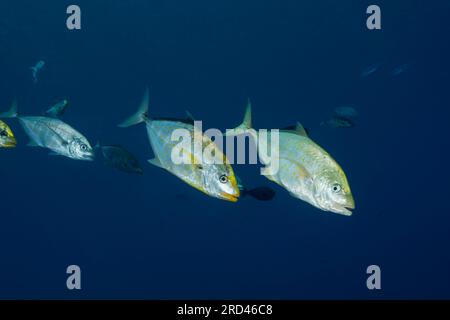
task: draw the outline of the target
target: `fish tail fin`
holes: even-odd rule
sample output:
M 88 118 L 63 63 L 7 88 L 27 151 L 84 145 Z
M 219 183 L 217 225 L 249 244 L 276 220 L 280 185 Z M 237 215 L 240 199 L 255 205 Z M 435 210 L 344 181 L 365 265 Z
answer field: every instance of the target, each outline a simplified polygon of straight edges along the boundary
M 251 102 L 249 98 L 248 100 L 243 120 L 241 124 L 237 127 L 236 128 L 227 130 L 225 135 L 228 136 L 234 136 L 246 133 L 253 131 L 252 123 L 252 119 Z
M 18 106 L 17 101 L 18 100 L 14 99 L 9 110 L 5 112 L 1 113 L 0 114 L 0 118 L 14 118 L 18 117 Z
M 139 124 L 140 123 L 150 120 L 150 118 L 148 114 L 149 96 L 149 91 L 148 86 L 145 91 L 144 96 L 139 106 L 138 110 L 134 114 L 118 125 L 120 127 L 124 128 Z

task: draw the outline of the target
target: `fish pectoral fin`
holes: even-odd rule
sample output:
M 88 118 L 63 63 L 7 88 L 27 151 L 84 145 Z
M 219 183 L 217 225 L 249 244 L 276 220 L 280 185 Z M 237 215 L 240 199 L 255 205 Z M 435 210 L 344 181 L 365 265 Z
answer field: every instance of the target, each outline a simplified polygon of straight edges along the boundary
M 262 171 L 261 174 L 262 175 L 264 176 L 271 181 L 276 182 L 278 181 L 276 179 L 275 176 L 267 174 L 264 174 Z
M 154 157 L 156 158 L 150 159 L 148 161 L 149 163 L 155 166 L 160 168 L 165 169 L 164 167 L 158 158 Z

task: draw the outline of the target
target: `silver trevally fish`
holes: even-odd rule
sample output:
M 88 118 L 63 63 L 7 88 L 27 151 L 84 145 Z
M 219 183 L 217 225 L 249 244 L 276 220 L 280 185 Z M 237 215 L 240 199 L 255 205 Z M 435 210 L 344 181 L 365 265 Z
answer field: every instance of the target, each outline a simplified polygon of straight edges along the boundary
M 193 187 L 201 191 L 210 196 L 217 198 L 234 202 L 238 200 L 240 193 L 234 172 L 227 158 L 212 140 L 193 125 L 193 124 L 175 120 L 161 119 L 153 119 L 149 117 L 148 110 L 149 91 L 147 89 L 141 104 L 137 112 L 121 124 L 120 127 L 127 127 L 145 122 L 148 136 L 151 146 L 155 155 L 154 159 L 149 160 L 149 163 L 168 171 Z M 172 150 L 176 147 L 179 142 L 171 139 L 173 131 L 178 129 L 186 129 L 193 141 L 195 135 L 200 139 L 202 146 L 201 150 L 195 150 L 199 148 L 188 149 L 183 147 L 180 152 L 186 154 L 192 160 L 192 164 L 177 164 L 172 161 Z M 224 159 L 222 164 L 213 163 L 206 161 L 202 161 L 203 152 L 204 148 L 213 149 L 216 155 Z
M 77 160 L 94 160 L 94 151 L 86 138 L 80 133 L 67 124 L 58 119 L 38 116 L 19 116 L 17 110 L 17 103 L 14 102 L 9 111 L 0 115 L 0 118 L 18 118 L 19 121 L 30 139 L 29 146 L 37 146 L 47 148 L 53 151 L 53 154 L 65 156 Z
M 266 177 L 286 189 L 293 196 L 305 201 L 322 210 L 350 216 L 353 213 L 348 209 L 355 209 L 355 203 L 345 173 L 333 158 L 322 148 L 310 139 L 302 125 L 298 123 L 296 127 L 292 130 L 279 130 L 279 148 L 278 152 L 279 164 L 278 171 L 272 175 Z M 246 133 L 250 133 L 259 145 L 258 151 L 265 150 L 270 150 L 271 138 L 271 134 L 269 131 L 267 139 L 258 142 L 258 132 L 252 129 L 251 120 L 251 106 L 249 102 L 247 107 L 243 123 L 236 128 L 227 132 L 227 135 L 231 136 Z M 260 155 L 263 162 L 264 156 Z
M 68 105 L 68 101 L 65 99 L 55 104 L 45 111 L 45 115 L 51 117 L 57 118 L 62 116 L 64 113 Z

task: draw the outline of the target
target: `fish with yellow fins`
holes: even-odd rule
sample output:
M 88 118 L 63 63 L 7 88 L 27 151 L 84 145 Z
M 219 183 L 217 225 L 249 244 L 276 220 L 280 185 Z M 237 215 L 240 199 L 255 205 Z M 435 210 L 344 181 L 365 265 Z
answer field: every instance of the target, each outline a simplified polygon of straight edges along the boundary
M 16 147 L 16 140 L 14 135 L 12 131 L 8 125 L 0 119 L 0 147 L 3 148 L 12 148 Z
M 350 210 L 355 208 L 354 199 L 345 173 L 331 155 L 309 138 L 303 126 L 298 123 L 295 127 L 289 130 L 279 130 L 278 153 L 279 166 L 275 173 L 265 176 L 270 180 L 284 188 L 293 196 L 309 203 L 319 209 L 348 216 L 352 214 Z M 234 136 L 240 134 L 250 134 L 258 143 L 258 153 L 262 150 L 270 150 L 271 138 L 271 132 L 268 133 L 267 138 L 258 140 L 258 132 L 252 129 L 251 112 L 251 105 L 249 101 L 243 123 L 235 129 L 227 131 L 227 136 Z M 264 155 L 260 155 L 260 160 L 264 163 Z
M 148 89 L 146 89 L 145 95 L 137 112 L 118 126 L 121 127 L 128 127 L 144 122 L 146 125 L 148 138 L 153 151 L 155 155 L 154 159 L 149 160 L 149 163 L 166 170 L 179 178 L 191 186 L 210 196 L 224 200 L 236 202 L 240 196 L 240 192 L 234 172 L 227 158 L 213 141 L 191 123 L 182 121 L 163 119 L 155 119 L 150 117 L 148 113 L 149 93 Z M 178 142 L 171 139 L 173 132 L 178 129 L 185 130 L 194 141 L 197 137 L 201 142 L 201 148 L 185 148 L 181 147 L 179 151 L 184 154 L 189 158 L 194 160 L 190 163 L 175 163 L 172 158 L 172 151 L 177 147 Z M 216 156 L 223 157 L 225 161 L 221 163 L 212 163 L 203 159 L 204 155 L 203 152 L 206 148 L 213 149 Z

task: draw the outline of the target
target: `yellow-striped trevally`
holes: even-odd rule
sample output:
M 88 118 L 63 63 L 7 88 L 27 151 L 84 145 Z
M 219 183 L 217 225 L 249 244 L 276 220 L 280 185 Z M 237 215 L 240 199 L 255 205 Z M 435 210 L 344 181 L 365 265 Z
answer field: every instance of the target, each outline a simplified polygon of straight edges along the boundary
M 16 140 L 14 135 L 12 131 L 8 125 L 4 122 L 0 120 L 0 147 L 5 148 L 12 148 L 16 146 Z
M 150 160 L 149 163 L 168 171 L 193 187 L 213 197 L 234 202 L 238 200 L 240 193 L 234 172 L 226 157 L 213 141 L 192 124 L 178 120 L 160 119 L 151 119 L 148 113 L 149 90 L 147 89 L 141 104 L 137 112 L 121 124 L 120 127 L 127 127 L 144 122 L 146 123 L 147 133 L 155 158 Z M 201 143 L 201 148 L 181 148 L 179 151 L 192 159 L 192 163 L 177 163 L 172 160 L 172 151 L 179 145 L 179 141 L 173 141 L 172 136 L 173 132 L 179 129 L 185 130 L 193 140 L 197 137 Z M 205 161 L 203 152 L 206 148 L 214 150 L 215 154 L 220 156 L 224 159 L 223 163 L 212 163 L 209 161 Z
M 53 155 L 60 155 L 79 160 L 94 160 L 94 153 L 93 149 L 86 138 L 80 133 L 67 124 L 58 119 L 38 116 L 19 116 L 17 110 L 17 103 L 14 101 L 9 111 L 4 113 L 0 114 L 0 118 L 17 118 L 30 139 L 28 146 L 37 146 L 47 148 L 51 150 Z
M 310 139 L 302 125 L 298 123 L 296 127 L 291 130 L 279 130 L 278 150 L 271 150 L 271 157 L 277 154 L 279 162 L 278 170 L 270 175 L 266 175 L 267 178 L 285 188 L 293 196 L 305 201 L 322 210 L 341 214 L 349 216 L 353 213 L 348 209 L 355 209 L 354 200 L 345 173 L 333 158 L 322 148 Z M 264 155 L 261 155 L 261 150 L 270 150 L 271 138 L 271 131 L 267 135 L 267 139 L 258 139 L 258 132 L 252 129 L 251 120 L 251 105 L 249 101 L 243 123 L 235 129 L 228 131 L 227 135 L 231 136 L 243 133 L 250 133 L 258 144 L 258 152 L 264 165 Z

